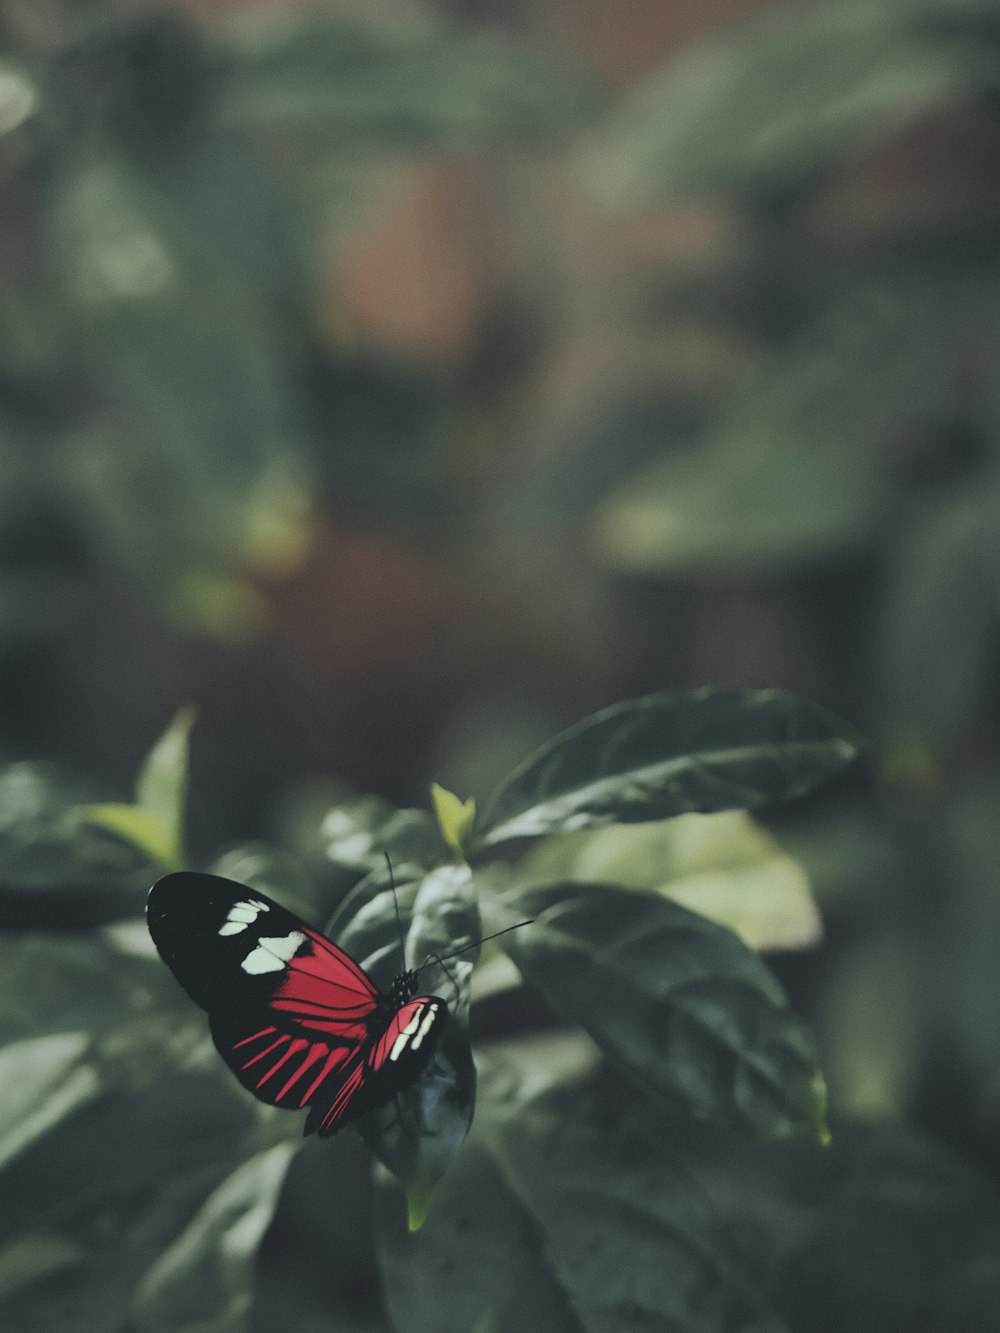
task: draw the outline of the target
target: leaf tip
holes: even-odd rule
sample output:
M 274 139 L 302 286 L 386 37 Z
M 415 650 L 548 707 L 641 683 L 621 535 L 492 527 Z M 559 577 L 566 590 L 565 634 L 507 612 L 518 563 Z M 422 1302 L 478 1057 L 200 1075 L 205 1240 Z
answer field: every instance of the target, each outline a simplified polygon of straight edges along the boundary
M 430 792 L 434 810 L 441 833 L 447 845 L 459 855 L 464 857 L 464 843 L 475 818 L 476 803 L 473 797 L 463 802 L 458 796 L 436 783 L 431 783 Z
M 400 1176 L 400 1182 L 403 1186 L 406 1200 L 407 1212 L 407 1228 L 410 1233 L 414 1233 L 422 1227 L 430 1210 L 430 1201 L 435 1183 L 422 1172 L 407 1172 L 405 1178 Z
M 820 1145 L 825 1148 L 829 1146 L 832 1140 L 827 1120 L 827 1088 L 822 1073 L 817 1070 L 813 1080 L 812 1089 L 813 1113 L 813 1124 L 816 1137 Z

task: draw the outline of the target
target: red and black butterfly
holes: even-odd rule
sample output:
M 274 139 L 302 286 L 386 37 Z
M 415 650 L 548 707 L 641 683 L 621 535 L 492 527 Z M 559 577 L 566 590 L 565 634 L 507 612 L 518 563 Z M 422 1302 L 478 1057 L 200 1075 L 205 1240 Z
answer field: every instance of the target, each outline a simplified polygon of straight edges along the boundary
M 387 996 L 348 954 L 261 892 L 206 873 L 180 872 L 162 877 L 149 892 L 146 924 L 161 956 L 192 999 L 207 1012 L 214 1044 L 244 1087 L 265 1103 L 291 1109 L 309 1108 L 304 1133 L 333 1134 L 344 1124 L 383 1104 L 416 1081 L 429 1062 L 447 1019 L 448 1005 L 438 996 L 415 996 L 419 972 L 407 969 L 395 978 Z

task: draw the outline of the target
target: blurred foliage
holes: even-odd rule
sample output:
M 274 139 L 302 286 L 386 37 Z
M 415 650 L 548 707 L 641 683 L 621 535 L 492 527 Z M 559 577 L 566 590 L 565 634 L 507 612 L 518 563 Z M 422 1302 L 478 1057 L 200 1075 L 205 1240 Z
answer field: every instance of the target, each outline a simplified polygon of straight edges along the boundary
M 997 548 L 1000 6 L 996 0 L 826 0 L 745 18 L 611 98 L 578 64 L 513 34 L 529 20 L 459 23 L 426 14 L 361 23 L 318 10 L 200 22 L 186 8 L 5 0 L 0 12 L 0 673 L 8 692 L 0 783 L 0 1325 L 21 1330 L 346 1330 L 793 1333 L 992 1333 L 1000 1310 L 1000 965 Z M 455 556 L 454 532 L 542 552 L 556 638 L 610 603 L 616 677 L 642 699 L 608 708 L 554 737 L 504 779 L 467 794 L 445 764 L 430 814 L 327 780 L 292 788 L 237 844 L 204 790 L 188 814 L 187 714 L 153 751 L 133 791 L 106 781 L 108 762 L 50 763 L 68 706 L 49 708 L 54 662 L 90 653 L 104 702 L 81 735 L 136 749 L 135 675 L 149 672 L 159 718 L 187 701 L 173 674 L 175 642 L 192 627 L 238 645 L 269 621 L 268 587 L 301 569 L 325 520 L 372 517 Z M 505 343 L 452 377 L 349 344 L 318 252 L 346 250 L 393 168 L 435 159 L 500 162 L 529 148 L 555 153 L 556 209 L 623 225 L 694 205 L 707 226 L 700 263 L 647 249 L 605 275 L 655 366 L 623 351 L 609 387 L 588 382 L 573 424 L 515 416 L 520 479 L 484 495 L 473 424 L 502 373 L 521 409 L 519 370 Z M 535 924 L 449 962 L 452 1030 L 398 1115 L 370 1115 L 357 1135 L 300 1146 L 298 1120 L 255 1105 L 228 1074 L 138 920 L 146 888 L 167 867 L 190 861 L 271 893 L 349 948 L 379 981 L 531 915 Z M 407 673 L 453 658 L 463 605 L 428 602 L 429 640 L 373 690 L 388 729 L 431 708 Z M 580 715 L 569 686 L 550 712 L 521 697 L 451 767 L 499 775 L 541 717 Z M 705 677 L 772 680 L 827 703 L 873 736 L 873 775 L 808 798 L 859 746 L 835 714 L 780 691 L 661 692 Z M 237 779 L 270 762 L 271 700 L 263 690 L 229 764 Z M 361 591 L 329 638 L 348 640 L 379 589 L 358 563 L 344 576 Z M 677 333 L 716 349 L 710 376 L 686 379 Z M 427 594 L 389 564 L 396 609 Z M 400 942 L 385 855 L 391 855 L 406 937 Z M 491 658 L 477 668 L 487 691 L 506 666 Z M 136 618 L 121 661 L 121 606 Z M 404 771 L 394 790 L 416 790 L 425 772 Z
M 432 385 L 395 383 L 391 367 L 379 367 L 379 389 L 348 351 L 324 347 L 310 248 L 317 225 L 348 227 L 376 188 L 378 159 L 407 149 L 442 150 L 552 138 L 591 116 L 599 98 L 593 83 L 567 63 L 495 35 L 431 20 L 385 27 L 318 15 L 283 24 L 205 31 L 178 12 L 129 15 L 113 4 L 64 5 L 37 26 L 11 6 L 0 67 L 5 252 L 0 277 L 0 420 L 6 448 L 0 500 L 0 551 L 7 547 L 0 612 L 11 637 L 58 629 L 51 616 L 70 613 L 78 584 L 107 566 L 140 585 L 176 617 L 224 635 L 252 632 L 259 612 L 247 583 L 250 573 L 283 568 L 300 547 L 318 484 L 336 493 L 340 468 L 356 493 L 357 438 L 326 439 L 331 428 L 351 433 L 375 391 L 409 397 L 414 441 L 436 397 Z M 79 551 L 68 569 L 56 549 L 20 556 L 27 501 L 30 521 L 42 532 L 69 528 Z M 390 452 L 370 451 L 363 480 L 370 496 L 399 470 Z M 41 626 L 35 609 L 41 585 L 50 612 Z M 338 412 L 325 411 L 331 383 L 338 384 Z
M 788 969 L 817 1028 L 831 1095 L 836 1150 L 838 1112 L 883 1124 L 916 1123 L 938 1135 L 982 1174 L 948 1165 L 929 1143 L 862 1151 L 821 1201 L 822 1222 L 776 1283 L 776 1308 L 794 1329 L 991 1328 L 998 1318 L 997 1268 L 973 1215 L 991 1216 L 1000 1168 L 995 985 L 1000 959 L 991 840 L 997 824 L 997 419 L 995 407 L 1000 201 L 995 188 L 1000 11 L 995 3 L 785 5 L 737 25 L 638 84 L 580 157 L 590 186 L 615 216 L 696 205 L 724 215 L 731 231 L 699 269 L 674 271 L 666 254 L 635 279 L 634 323 L 648 337 L 695 329 L 739 348 L 711 392 L 693 401 L 664 387 L 659 406 L 660 439 L 613 405 L 598 423 L 605 457 L 619 460 L 586 510 L 591 554 L 618 580 L 670 596 L 742 598 L 761 613 L 779 604 L 817 694 L 861 721 L 873 737 L 877 787 L 771 823 L 810 875 L 832 946 L 814 967 Z M 559 476 L 588 467 L 598 428 L 568 439 L 555 466 L 534 474 L 557 514 Z M 952 1198 L 970 1218 L 960 1243 L 945 1217 Z M 603 856 L 581 839 L 578 864 Z M 636 401 L 621 384 L 615 402 Z

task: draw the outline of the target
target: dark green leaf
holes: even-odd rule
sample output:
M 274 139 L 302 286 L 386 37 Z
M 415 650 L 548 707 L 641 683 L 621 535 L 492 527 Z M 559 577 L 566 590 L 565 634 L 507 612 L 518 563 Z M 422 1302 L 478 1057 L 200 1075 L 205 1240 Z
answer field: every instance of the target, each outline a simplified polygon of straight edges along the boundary
M 5 904 L 5 926 L 52 925 L 63 927 L 87 925 L 138 912 L 157 871 L 156 863 L 133 846 L 82 820 L 76 807 L 101 799 L 107 794 L 51 765 L 23 762 L 0 769 L 0 900 Z
M 156 955 L 143 922 L 135 919 L 112 926 L 107 931 L 50 933 L 23 931 L 0 934 L 0 1040 L 18 1040 L 50 1033 L 79 1030 L 97 1033 L 121 1023 L 137 1023 L 159 1012 L 174 1015 L 175 1008 L 186 1005 L 181 991 Z
M 339 906 L 323 932 L 360 963 L 380 988 L 388 990 L 394 977 L 404 969 L 404 941 L 420 882 L 425 872 L 419 865 L 410 862 L 394 863 L 391 872 L 382 856 L 379 865 L 360 881 Z
M 143 1274 L 174 1241 L 212 1189 L 245 1158 L 261 1149 L 258 1119 L 253 1103 L 217 1076 L 169 1075 L 102 1097 L 60 1122 L 58 1129 L 23 1152 L 5 1169 L 0 1184 L 6 1202 L 0 1234 L 0 1271 L 10 1248 L 30 1236 L 45 1238 L 45 1250 L 22 1282 L 12 1284 L 0 1311 L 0 1325 L 6 1328 L 58 1328 L 61 1333 L 91 1333 L 95 1328 L 123 1328 L 132 1291 Z M 65 1256 L 54 1281 L 47 1280 L 45 1257 L 52 1263 L 62 1251 Z M 128 1235 L 128 1246 L 109 1240 Z M 190 1045 L 184 1041 L 177 1050 L 190 1054 Z
M 395 866 L 403 862 L 415 863 L 428 869 L 447 855 L 447 849 L 434 820 L 428 811 L 413 809 L 398 809 L 386 801 L 376 797 L 365 797 L 341 803 L 324 814 L 319 827 L 319 840 L 324 858 L 338 868 L 366 873 L 384 871 L 386 854 Z
M 467 1026 L 469 1009 L 469 982 L 478 953 L 478 943 L 481 934 L 477 900 L 469 867 L 463 864 L 441 866 L 427 874 L 419 885 L 414 901 L 406 945 L 406 966 L 420 968 L 424 977 L 423 986 L 431 985 L 448 999 L 450 1012 L 463 1028 Z M 461 956 L 441 964 L 435 961 L 462 950 Z
M 392 147 L 433 143 L 466 146 L 482 142 L 541 137 L 576 127 L 596 110 L 598 100 L 594 86 L 571 66 L 504 37 L 501 31 L 428 22 L 371 26 L 330 22 L 245 43 L 218 108 L 219 121 L 227 127 L 290 131 L 337 145 L 377 144 Z
M 596 829 L 554 836 L 538 841 L 518 864 L 516 874 L 520 883 L 563 881 L 609 882 L 626 887 L 650 889 L 730 929 L 756 952 L 811 947 L 822 937 L 822 925 L 804 869 L 744 810 L 709 814 L 690 814 L 639 825 L 609 825 Z
M 180 1236 L 157 1259 L 139 1285 L 131 1308 L 131 1325 L 140 1333 L 181 1333 L 181 1329 L 199 1333 L 243 1333 L 252 1300 L 257 1252 L 271 1219 L 295 1148 L 283 1142 L 244 1162 L 208 1198 Z
M 143 922 L 133 921 L 102 932 L 61 935 L 23 932 L 0 940 L 0 1068 L 7 1091 L 0 1114 L 0 1188 L 6 1201 L 0 1226 L 0 1326 L 47 1327 L 82 1333 L 100 1326 L 120 1328 L 133 1286 L 178 1235 L 222 1178 L 285 1130 L 298 1137 L 300 1125 L 262 1112 L 233 1081 L 211 1047 L 204 1018 L 185 998 L 153 951 Z M 210 1314 L 214 1290 L 208 1282 L 190 1296 Z M 106 1240 L 111 1233 L 130 1236 L 127 1256 Z M 246 1227 L 232 1231 L 228 1253 L 237 1251 Z M 242 1304 L 249 1300 L 249 1273 L 240 1276 Z M 18 1279 L 10 1270 L 23 1257 L 25 1266 Z
M 935 1141 L 894 1124 L 834 1121 L 832 1143 L 824 1149 L 805 1140 L 777 1145 L 752 1144 L 687 1123 L 665 1122 L 650 1102 L 633 1120 L 645 1135 L 665 1134 L 698 1180 L 715 1209 L 737 1229 L 744 1258 L 774 1312 L 783 1317 L 792 1333 L 819 1328 L 844 1333 L 945 1333 L 993 1333 L 1000 1290 L 1000 1210 L 989 1183 Z
M 179 710 L 166 730 L 153 747 L 144 762 L 137 778 L 136 791 L 136 804 L 159 818 L 172 836 L 172 844 L 178 861 L 183 861 L 184 833 L 187 800 L 190 734 L 196 716 L 194 708 L 187 707 Z
M 950 96 L 955 99 L 995 81 L 998 67 L 986 49 L 965 39 L 947 40 L 921 30 L 918 6 L 842 4 L 779 11 L 761 18 L 751 29 L 737 24 L 730 37 L 708 45 L 639 89 L 593 157 L 602 168 L 593 174 L 599 188 L 611 198 L 651 199 L 681 189 L 742 189 L 764 193 L 795 187 L 832 162 L 857 159 Z
M 858 754 L 858 740 L 845 724 L 824 709 L 777 690 L 757 691 L 708 688 L 689 693 L 662 693 L 612 706 L 558 735 L 517 769 L 487 802 L 478 821 L 478 845 L 488 847 L 516 838 L 622 822 L 660 819 L 687 812 L 756 807 L 799 797 L 849 764 Z
M 758 574 L 762 571 L 829 563 L 867 546 L 885 514 L 890 496 L 889 479 L 879 471 L 879 461 L 863 436 L 848 437 L 850 424 L 840 419 L 832 436 L 791 415 L 787 394 L 776 418 L 752 392 L 749 401 L 737 389 L 721 419 L 694 448 L 679 455 L 666 453 L 629 476 L 601 505 L 595 517 L 595 537 L 600 554 L 612 569 L 634 575 L 679 575 Z M 769 364 L 774 407 L 774 387 L 789 367 Z
M 288 348 L 277 304 L 289 300 L 290 275 L 275 256 L 286 249 L 269 215 L 279 187 L 262 187 L 260 155 L 251 162 L 237 151 L 205 150 L 167 159 L 155 170 L 142 171 L 109 151 L 71 155 L 71 166 L 52 186 L 49 225 L 54 264 L 70 304 L 78 375 L 85 375 L 98 410 L 63 436 L 59 484 L 73 509 L 90 523 L 90 535 L 160 593 L 171 590 L 181 574 L 192 578 L 175 593 L 181 610 L 194 611 L 210 574 L 224 573 L 244 559 L 267 559 L 267 541 L 259 531 L 262 489 L 267 495 L 271 527 L 293 526 L 304 478 L 288 388 Z
M 858 1333 L 911 1333 L 915 1329 L 990 1333 L 995 1328 L 1000 1288 L 1000 1216 L 988 1186 L 933 1142 L 895 1130 L 838 1129 L 824 1179 L 807 1197 L 814 1211 L 809 1225 L 796 1232 L 794 1251 L 778 1281 L 775 1304 L 793 1329 L 809 1327 L 819 1309 L 830 1327 Z
M 479 918 L 468 866 L 443 866 L 416 881 L 409 877 L 420 872 L 405 863 L 393 869 L 399 912 L 406 938 L 404 955 L 387 866 L 372 874 L 339 909 L 330 927 L 334 937 L 385 989 L 404 966 L 422 969 L 421 993 L 436 992 L 449 1003 L 449 1021 L 434 1056 L 418 1082 L 358 1124 L 362 1135 L 386 1166 L 400 1179 L 406 1189 L 412 1225 L 420 1225 L 432 1188 L 469 1130 L 475 1103 L 475 1073 L 466 1032 L 469 1001 L 468 983 L 475 957 L 475 949 L 447 962 L 447 972 L 433 962 L 432 954 L 445 955 L 479 939 Z M 338 923 L 352 912 L 342 928 Z
M 533 916 L 534 924 L 505 936 L 504 947 L 527 978 L 563 1018 L 582 1027 L 635 1078 L 685 1112 L 710 1123 L 748 1130 L 760 1137 L 782 1137 L 801 1131 L 825 1135 L 825 1088 L 809 1033 L 789 1008 L 781 987 L 759 958 L 727 930 L 653 894 L 607 885 L 556 884 L 505 891 L 495 902 L 505 916 Z
M 894 500 L 893 477 L 874 441 L 884 438 L 887 420 L 947 417 L 953 410 L 951 349 L 970 319 L 981 320 L 985 331 L 994 329 L 992 264 L 975 255 L 961 259 L 950 257 L 872 276 L 867 272 L 820 292 L 818 308 L 781 346 L 774 345 L 731 385 L 719 410 L 695 444 L 645 463 L 611 494 L 598 512 L 596 536 L 604 557 L 616 568 L 637 573 L 748 573 L 841 560 L 869 547 L 882 529 Z M 785 280 L 806 292 L 816 282 L 813 273 L 787 274 Z
M 1000 1009 L 1000 898 L 996 892 L 997 830 L 1000 813 L 1000 787 L 993 781 L 952 801 L 943 818 L 943 850 L 949 873 L 949 894 L 955 902 L 954 922 L 942 962 L 942 980 L 947 998 L 952 1067 L 976 1089 L 977 1120 L 995 1130 L 1000 1116 L 1000 1085 L 996 1079 L 1000 1064 L 1000 1028 L 996 1017 Z M 939 1019 L 942 1006 L 941 992 L 934 990 L 929 995 L 933 1016 Z M 942 940 L 934 935 L 935 957 Z M 926 953 L 923 977 L 926 986 Z
M 207 869 L 212 873 L 259 890 L 275 898 L 290 910 L 302 914 L 309 925 L 318 925 L 315 915 L 322 907 L 311 879 L 298 856 L 282 847 L 262 842 L 251 842 L 233 847 L 212 861 Z
M 390 1103 L 360 1119 L 357 1126 L 366 1143 L 403 1186 L 407 1201 L 408 1224 L 412 1231 L 420 1227 L 426 1217 L 433 1190 L 463 1143 L 471 1125 L 476 1099 L 476 1075 L 467 1034 L 451 1016 L 430 1062 L 417 1083 L 398 1094 Z
M 127 954 L 102 935 L 47 936 L 35 933 L 20 933 L 0 939 L 0 1074 L 8 1091 L 0 1111 L 0 1167 L 22 1154 L 81 1109 L 114 1091 L 142 1089 L 166 1071 L 186 1064 L 188 1044 L 200 1041 L 199 1030 L 177 1004 L 179 997 L 156 959 Z
M 875 617 L 879 729 L 896 748 L 888 757 L 901 781 L 919 779 L 942 749 L 955 749 L 979 730 L 992 686 L 1000 631 L 996 615 L 995 552 L 995 491 L 978 481 L 954 492 L 931 508 L 915 513 L 898 538 L 884 571 L 880 613 Z
M 76 1242 L 64 1236 L 44 1232 L 22 1236 L 0 1247 L 0 1311 L 21 1292 L 67 1268 L 71 1269 L 86 1261 L 85 1250 Z
M 130 432 L 144 439 L 142 454 L 115 435 L 90 432 L 66 441 L 66 455 L 78 507 L 89 506 L 94 520 L 109 525 L 103 539 L 116 543 L 115 554 L 156 586 L 163 585 L 180 569 L 233 566 L 248 550 L 250 517 L 271 464 L 275 486 L 282 484 L 282 472 L 295 470 L 286 453 L 290 432 L 277 365 L 261 339 L 259 321 L 247 328 L 247 312 L 227 312 L 222 305 L 210 311 L 175 307 L 118 311 L 93 328 L 90 347 L 94 376 L 126 416 Z
M 426 1225 L 417 1237 L 406 1240 L 393 1196 L 382 1199 L 382 1238 L 388 1298 L 402 1333 L 555 1329 L 563 1333 L 726 1333 L 743 1326 L 751 1305 L 736 1276 L 727 1241 L 700 1192 L 657 1142 L 630 1133 L 619 1123 L 602 1116 L 578 1092 L 549 1093 L 521 1107 L 516 1094 L 505 1100 L 491 1079 L 492 1097 L 485 1103 L 475 1133 L 442 1183 Z
M 386 1295 L 396 1328 L 402 1333 L 532 1333 L 543 1329 L 558 1333 L 584 1333 L 584 1328 L 559 1284 L 527 1209 L 509 1187 L 498 1164 L 481 1144 L 470 1141 L 438 1188 L 431 1214 L 417 1235 L 408 1235 L 406 1216 L 398 1191 L 383 1178 L 377 1202 L 380 1208 L 379 1227 Z
M 39 1138 L 56 1127 L 61 1120 L 100 1095 L 103 1086 L 95 1066 L 86 1057 L 90 1043 L 88 1033 L 68 1031 L 10 1043 L 0 1047 L 0 1076 L 7 1091 L 0 1109 L 0 1168 Z

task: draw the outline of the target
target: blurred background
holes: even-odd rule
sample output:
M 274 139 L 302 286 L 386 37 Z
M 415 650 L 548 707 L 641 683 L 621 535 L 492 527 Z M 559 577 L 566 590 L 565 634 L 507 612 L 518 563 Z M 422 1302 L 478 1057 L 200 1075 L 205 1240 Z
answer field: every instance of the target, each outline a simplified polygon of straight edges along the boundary
M 772 5 L 758 0 L 342 0 L 262 6 L 237 0 L 2 0 L 0 31 L 0 749 L 6 761 L 43 761 L 74 793 L 125 796 L 145 752 L 181 705 L 195 705 L 189 833 L 194 861 L 233 841 L 280 834 L 331 793 L 373 793 L 399 804 L 425 805 L 428 781 L 476 796 L 557 728 L 619 697 L 707 683 L 784 686 L 840 712 L 873 739 L 869 770 L 770 824 L 807 871 L 826 925 L 822 944 L 774 959 L 777 971 L 819 1033 L 835 1112 L 915 1124 L 995 1184 L 1000 1163 L 1000 911 L 995 851 L 1000 822 L 997 608 L 1000 589 L 1000 3 L 977 0 Z M 0 808 L 0 861 L 21 834 L 27 797 L 10 781 Z M 15 871 L 5 869 L 9 924 L 37 923 Z

